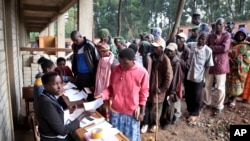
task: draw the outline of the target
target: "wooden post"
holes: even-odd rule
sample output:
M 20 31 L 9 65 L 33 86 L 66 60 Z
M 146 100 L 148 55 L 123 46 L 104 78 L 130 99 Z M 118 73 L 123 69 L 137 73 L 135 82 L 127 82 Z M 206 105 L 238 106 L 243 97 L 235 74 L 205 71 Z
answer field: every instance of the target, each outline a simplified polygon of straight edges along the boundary
M 121 18 L 122 4 L 122 0 L 119 0 L 119 4 L 118 13 L 118 20 L 117 18 L 118 22 L 116 23 L 118 23 L 117 36 L 120 36 L 121 28 Z
M 159 119 L 158 121 L 159 118 L 158 113 L 159 115 L 158 106 L 158 101 L 159 103 L 158 98 L 158 93 L 159 95 L 158 90 L 159 86 L 158 81 L 158 66 L 157 68 L 155 76 L 156 74 L 156 89 L 157 87 L 156 94 L 156 126 L 155 137 L 155 141 L 159 140 L 158 139 L 158 133 Z
M 169 42 L 173 42 L 175 35 L 177 34 L 178 28 L 179 27 L 182 14 L 183 9 L 185 4 L 185 0 L 179 0 L 178 9 L 177 7 L 177 12 L 175 20 L 175 22 L 174 26 L 170 35 Z

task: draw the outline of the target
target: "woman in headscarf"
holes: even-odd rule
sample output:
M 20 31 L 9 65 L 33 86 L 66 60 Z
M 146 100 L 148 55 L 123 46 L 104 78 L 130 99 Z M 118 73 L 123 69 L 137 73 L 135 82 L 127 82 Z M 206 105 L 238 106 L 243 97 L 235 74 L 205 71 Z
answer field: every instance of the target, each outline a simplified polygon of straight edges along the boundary
M 114 55 L 110 50 L 110 46 L 105 42 L 101 42 L 97 44 L 96 47 L 98 50 L 100 58 L 98 64 L 96 76 L 95 89 L 94 96 L 99 95 L 102 91 L 108 87 L 110 83 L 110 79 L 111 71 L 112 67 L 113 67 L 119 63 L 117 59 L 116 59 Z M 109 120 L 109 107 L 110 103 L 109 100 L 110 99 L 106 100 L 104 105 L 99 109 L 100 113 L 108 120 Z
M 249 43 L 246 41 L 245 40 L 247 36 L 246 31 L 246 29 L 242 27 L 236 33 L 234 37 L 234 40 L 232 41 L 231 48 L 229 51 L 230 63 L 230 73 L 227 74 L 226 91 L 227 95 L 230 97 L 231 101 L 229 106 L 232 108 L 234 108 L 236 103 L 236 97 L 242 94 L 244 89 L 244 86 L 249 68 L 250 64 L 250 56 Z

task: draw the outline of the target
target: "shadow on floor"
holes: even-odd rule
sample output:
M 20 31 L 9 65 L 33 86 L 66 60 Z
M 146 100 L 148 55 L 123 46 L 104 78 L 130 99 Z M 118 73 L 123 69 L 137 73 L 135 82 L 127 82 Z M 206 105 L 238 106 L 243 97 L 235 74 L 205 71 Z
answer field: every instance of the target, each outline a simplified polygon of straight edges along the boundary
M 14 123 L 14 127 L 15 141 L 36 141 L 34 140 L 33 131 L 31 127 L 29 122 L 25 121 L 25 120 L 24 116 L 19 122 L 20 123 Z

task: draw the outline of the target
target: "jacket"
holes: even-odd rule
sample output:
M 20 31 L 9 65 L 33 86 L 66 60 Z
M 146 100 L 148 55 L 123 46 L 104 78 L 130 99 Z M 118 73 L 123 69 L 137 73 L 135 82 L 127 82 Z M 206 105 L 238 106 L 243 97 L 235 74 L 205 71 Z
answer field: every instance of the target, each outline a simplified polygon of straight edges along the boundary
M 54 138 L 56 139 L 49 139 L 42 136 L 57 136 L 59 135 L 64 136 L 69 134 L 75 131 L 80 125 L 80 123 L 78 119 L 76 119 L 70 122 L 69 124 L 65 125 L 64 124 L 64 112 L 62 108 L 60 108 L 56 102 L 44 94 L 45 92 L 44 90 L 43 94 L 39 95 L 35 100 L 34 106 L 36 118 L 37 118 L 39 125 L 39 132 L 41 135 L 41 139 L 51 140 L 56 141 L 67 141 L 69 137 L 68 137 L 65 139 L 60 139 Z
M 188 48 L 186 44 L 185 44 L 181 55 L 177 56 L 179 57 L 182 70 L 183 74 L 183 80 L 186 80 L 188 71 L 190 67 L 191 52 L 189 48 Z
M 73 71 L 75 78 L 78 74 L 77 70 L 77 58 L 78 50 L 82 48 L 83 46 L 84 50 L 84 54 L 86 58 L 87 64 L 91 74 L 95 75 L 97 70 L 98 60 L 97 53 L 96 49 L 94 45 L 91 40 L 86 39 L 86 37 L 82 37 L 84 38 L 84 41 L 79 45 L 73 44 L 72 47 L 73 51 L 72 68 L 72 73 Z
M 158 93 L 158 103 L 160 103 L 164 101 L 166 93 L 168 90 L 171 83 L 173 77 L 173 73 L 171 63 L 168 57 L 163 53 L 158 58 L 153 54 L 150 55 L 152 59 L 153 63 L 152 62 L 152 67 L 150 81 L 150 89 L 148 101 L 154 103 L 156 103 L 156 93 Z M 156 82 L 158 76 L 158 87 L 156 86 Z M 158 75 L 156 75 L 156 72 L 158 72 Z
M 173 71 L 173 78 L 170 86 L 168 90 L 167 95 L 175 94 L 176 95 L 181 99 L 182 97 L 182 84 L 183 76 L 181 67 L 180 62 L 180 58 L 179 60 L 178 56 L 174 56 L 174 57 L 171 61 L 171 63 Z
M 214 33 L 209 34 L 207 40 L 207 45 L 212 49 L 214 65 L 213 67 L 210 67 L 209 73 L 212 74 L 225 74 L 229 72 L 230 71 L 229 62 L 229 58 L 228 53 L 230 48 L 231 42 L 231 35 L 227 31 L 223 31 L 221 34 L 221 38 L 219 39 L 217 39 L 217 35 Z

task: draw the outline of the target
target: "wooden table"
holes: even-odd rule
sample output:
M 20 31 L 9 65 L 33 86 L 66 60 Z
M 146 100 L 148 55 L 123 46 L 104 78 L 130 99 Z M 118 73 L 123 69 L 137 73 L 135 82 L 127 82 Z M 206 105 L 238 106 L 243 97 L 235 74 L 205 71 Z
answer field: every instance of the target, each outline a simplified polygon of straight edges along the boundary
M 86 141 L 84 134 L 88 131 L 85 130 L 86 127 L 89 127 L 87 126 L 80 128 L 75 131 L 75 134 L 78 140 L 79 139 L 81 141 Z M 122 133 L 120 132 L 115 135 L 118 139 L 120 141 L 131 141 Z M 92 115 L 92 116 L 96 118 L 103 118 L 103 117 L 100 113 L 96 112 Z
M 69 98 L 67 96 L 63 95 L 62 98 L 68 107 L 76 105 L 78 106 L 76 107 L 83 108 L 83 102 L 85 102 L 85 100 L 74 101 L 74 102 L 69 101 Z M 85 130 L 86 127 L 88 127 L 88 124 L 87 126 L 80 128 L 75 131 L 75 135 L 78 140 L 82 141 L 86 141 L 84 134 L 88 131 Z M 130 141 L 123 133 L 119 132 L 119 133 L 115 135 L 118 139 L 120 141 Z M 99 112 L 95 112 L 92 116 L 96 118 L 103 118 L 103 117 Z

